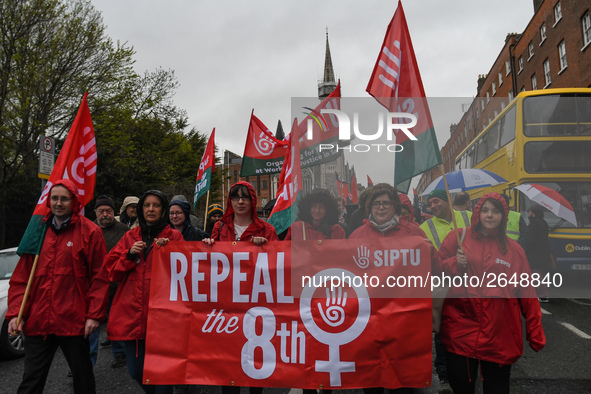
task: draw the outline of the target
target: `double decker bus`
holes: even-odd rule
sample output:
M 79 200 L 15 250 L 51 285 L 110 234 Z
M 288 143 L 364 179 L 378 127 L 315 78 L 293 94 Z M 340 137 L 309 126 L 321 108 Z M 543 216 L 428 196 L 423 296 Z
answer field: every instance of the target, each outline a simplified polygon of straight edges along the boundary
M 556 259 L 556 269 L 562 271 L 591 271 L 591 88 L 567 88 L 522 92 L 456 157 L 455 169 L 476 168 L 489 170 L 505 178 L 509 182 L 490 188 L 473 190 L 469 192 L 473 200 L 492 190 L 510 196 L 512 207 L 519 211 L 528 223 L 527 211 L 532 202 L 513 187 L 526 183 L 534 183 L 546 186 L 558 192 L 568 200 L 574 209 L 577 221 L 576 226 L 546 211 L 544 218 L 549 225 L 551 249 Z

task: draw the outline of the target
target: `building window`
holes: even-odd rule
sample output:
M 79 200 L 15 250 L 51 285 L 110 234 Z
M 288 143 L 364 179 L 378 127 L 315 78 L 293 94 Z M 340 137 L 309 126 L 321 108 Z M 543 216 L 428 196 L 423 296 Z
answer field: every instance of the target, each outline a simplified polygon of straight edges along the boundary
M 554 14 L 555 20 L 554 25 L 555 25 L 561 20 L 562 16 L 561 9 L 561 5 L 559 1 L 555 6 L 554 9 Z
M 236 170 L 234 170 L 234 183 L 238 182 L 238 171 Z
M 537 90 L 537 81 L 536 76 L 534 73 L 531 78 L 532 88 L 532 90 Z
M 511 70 L 511 66 L 510 61 L 508 58 L 505 63 L 506 75 L 508 75 L 509 74 Z
M 534 55 L 534 48 L 533 41 L 530 41 L 529 45 L 528 46 L 528 51 L 529 55 L 528 62 Z
M 488 104 L 490 101 L 490 95 L 488 91 L 486 93 L 486 103 Z
M 522 86 L 521 90 L 519 91 L 524 92 L 526 91 L 526 90 L 525 86 Z
M 566 50 L 565 46 L 565 42 L 563 39 L 558 46 L 559 59 L 560 65 L 560 72 L 561 72 L 567 67 Z
M 263 190 L 267 190 L 268 186 L 268 184 L 267 180 L 262 180 L 261 189 Z
M 501 70 L 498 74 L 498 81 L 499 87 L 502 85 L 503 81 L 502 73 Z
M 496 83 L 494 82 L 492 82 L 492 95 L 494 96 L 496 93 Z
M 518 73 L 522 73 L 521 72 L 523 69 L 523 58 L 521 55 L 518 60 Z
M 540 28 L 540 45 L 539 43 L 540 47 L 546 39 L 546 28 L 545 23 L 543 23 Z
M 545 84 L 544 88 L 545 88 L 550 85 L 551 81 L 550 68 L 549 60 L 547 59 L 546 59 L 543 64 L 545 80 Z
M 508 95 L 509 99 L 509 103 L 510 102 L 512 101 L 514 97 L 513 96 L 513 92 L 514 91 L 510 90 Z
M 581 21 L 582 27 L 584 48 L 590 44 L 591 44 L 591 18 L 588 10 L 583 17 L 582 16 Z

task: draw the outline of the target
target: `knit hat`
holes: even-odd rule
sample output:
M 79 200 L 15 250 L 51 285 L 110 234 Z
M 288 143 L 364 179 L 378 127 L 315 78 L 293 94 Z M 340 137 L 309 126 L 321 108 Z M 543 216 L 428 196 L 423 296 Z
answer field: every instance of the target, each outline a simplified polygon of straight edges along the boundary
M 435 197 L 445 201 L 449 201 L 448 198 L 446 191 L 443 189 L 435 189 L 429 193 L 427 201 L 432 198 Z
M 208 219 L 209 218 L 213 215 L 215 214 L 219 214 L 223 215 L 224 213 L 224 211 L 221 205 L 219 204 L 211 204 L 209 207 L 207 214 Z
M 103 206 L 105 205 L 111 207 L 114 211 L 115 209 L 115 208 L 113 200 L 109 197 L 105 195 L 100 195 L 96 200 L 94 209 L 96 210 L 99 206 Z

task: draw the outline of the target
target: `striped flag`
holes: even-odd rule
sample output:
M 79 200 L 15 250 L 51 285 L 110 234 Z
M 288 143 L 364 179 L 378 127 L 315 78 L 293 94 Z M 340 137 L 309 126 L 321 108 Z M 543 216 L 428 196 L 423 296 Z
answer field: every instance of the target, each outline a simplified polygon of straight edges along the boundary
M 87 100 L 88 93 L 85 93 L 76 116 L 45 187 L 39 199 L 24 235 L 19 245 L 17 252 L 20 256 L 24 253 L 38 255 L 41 249 L 46 228 L 47 228 L 42 219 L 51 211 L 46 202 L 50 190 L 54 183 L 62 179 L 69 179 L 77 186 L 82 208 L 93 199 L 97 166 L 97 154 L 95 136 Z
M 202 157 L 196 179 L 196 186 L 194 194 L 194 208 L 199 198 L 207 193 L 210 188 L 211 182 L 211 176 L 215 169 L 215 127 L 211 134 L 207 145 Z
M 442 161 L 418 66 L 401 2 L 399 1 L 398 6 L 393 18 L 388 27 L 384 41 L 366 90 L 371 95 L 390 112 L 399 112 L 412 113 L 417 119 L 416 125 L 408 128 L 416 140 L 410 139 L 404 132 L 398 131 L 396 135 L 396 143 L 402 145 L 403 150 L 395 154 L 395 167 L 394 186 L 400 191 L 407 193 L 413 177 L 441 164 Z

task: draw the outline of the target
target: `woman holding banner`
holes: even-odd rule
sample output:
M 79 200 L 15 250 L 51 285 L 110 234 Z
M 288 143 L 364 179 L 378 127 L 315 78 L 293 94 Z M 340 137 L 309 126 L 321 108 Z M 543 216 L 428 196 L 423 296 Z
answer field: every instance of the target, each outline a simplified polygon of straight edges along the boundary
M 257 202 L 257 197 L 253 186 L 248 182 L 241 181 L 234 184 L 230 189 L 228 196 L 227 209 L 222 218 L 214 226 L 212 231 L 211 238 L 206 238 L 202 241 L 207 244 L 212 245 L 217 241 L 222 242 L 232 242 L 236 241 L 251 242 L 257 245 L 262 245 L 269 241 L 274 241 L 279 239 L 274 227 L 268 223 L 258 218 L 256 210 Z M 222 386 L 222 394 L 240 394 L 240 386 Z M 262 388 L 256 387 L 250 387 L 250 394 L 258 394 L 262 393 Z
M 448 352 L 446 362 L 449 382 L 455 394 L 474 393 L 477 371 L 480 364 L 484 393 L 509 393 L 511 365 L 516 362 L 523 353 L 522 315 L 526 321 L 527 339 L 531 348 L 537 352 L 545 346 L 545 337 L 541 322 L 541 310 L 532 284 L 533 280 L 524 251 L 517 242 L 507 237 L 505 232 L 509 208 L 499 193 L 490 193 L 481 197 L 473 212 L 470 228 L 455 230 L 465 232 L 462 245 L 459 249 L 456 233 L 452 232 L 445 238 L 439 251 L 443 272 L 454 278 L 469 278 L 459 286 L 451 286 L 443 306 L 440 336 Z M 477 283 L 473 279 L 484 278 L 488 279 L 498 278 L 493 287 Z M 517 278 L 512 284 L 511 277 Z M 504 283 L 500 278 L 507 278 Z
M 145 345 L 148 309 L 153 255 L 152 251 L 154 247 L 165 245 L 169 240 L 176 241 L 183 239 L 181 233 L 171 228 L 168 224 L 168 203 L 167 198 L 161 191 L 151 190 L 144 193 L 138 204 L 138 216 L 139 226 L 127 232 L 108 255 L 105 265 L 109 273 L 109 281 L 120 283 L 113 301 L 107 328 L 107 333 L 110 340 L 123 342 L 127 361 L 128 371 L 132 378 L 137 381 L 146 393 L 173 394 L 173 386 L 144 385 L 142 380 L 145 352 Z
M 423 231 L 417 226 L 410 226 L 408 221 L 399 219 L 402 205 L 397 190 L 392 186 L 384 183 L 380 183 L 371 188 L 371 192 L 367 199 L 365 209 L 369 214 L 369 218 L 364 220 L 364 224 L 352 233 L 348 239 L 356 239 L 380 237 L 391 237 L 399 239 L 404 237 L 415 236 L 426 237 Z M 381 394 L 385 392 L 385 389 L 381 387 L 364 388 L 365 394 Z M 412 393 L 414 389 L 406 387 L 402 387 L 392 390 L 388 390 L 392 393 Z
M 316 189 L 301 199 L 298 204 L 298 217 L 300 220 L 291 225 L 286 236 L 285 240 L 310 240 L 333 239 L 342 239 L 346 238 L 345 231 L 339 224 L 339 212 L 336 201 L 326 189 Z

